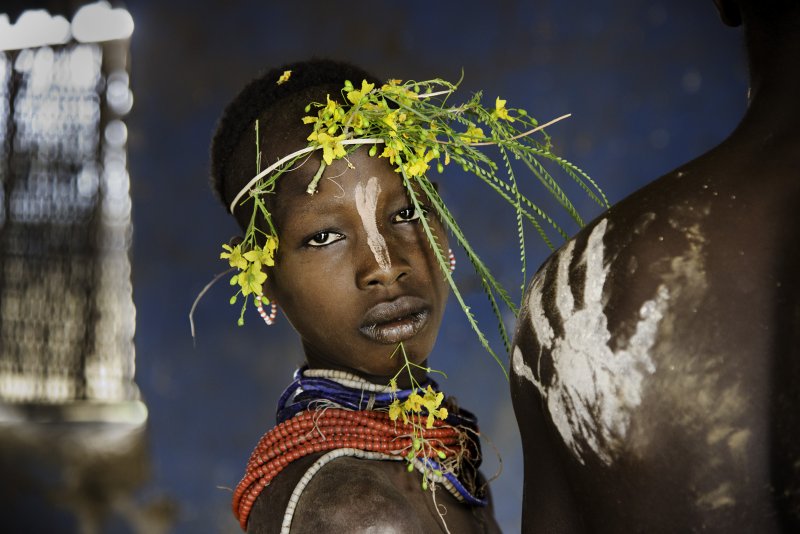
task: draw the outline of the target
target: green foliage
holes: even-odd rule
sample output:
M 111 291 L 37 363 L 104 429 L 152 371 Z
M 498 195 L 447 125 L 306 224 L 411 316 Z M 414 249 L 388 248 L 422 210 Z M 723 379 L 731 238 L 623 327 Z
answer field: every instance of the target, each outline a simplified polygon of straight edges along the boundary
M 566 239 L 567 234 L 547 213 L 523 193 L 512 161 L 519 161 L 578 226 L 583 225 L 583 220 L 557 179 L 544 164 L 550 161 L 600 206 L 608 206 L 606 198 L 595 182 L 581 169 L 553 153 L 551 141 L 544 129 L 555 121 L 542 125 L 524 110 L 506 107 L 506 101 L 498 97 L 492 107 L 483 106 L 480 91 L 458 106 L 449 103 L 459 84 L 439 79 L 424 81 L 391 80 L 379 88 L 363 80 L 358 89 L 349 80 L 342 89 L 343 105 L 327 96 L 325 103 L 311 103 L 306 109 L 310 114 L 301 120 L 310 126 L 308 147 L 288 156 L 256 176 L 231 205 L 253 202 L 253 217 L 245 239 L 247 248 L 256 246 L 266 238 L 277 238 L 262 196 L 274 191 L 275 181 L 283 174 L 304 163 L 311 150 L 322 150 L 322 164 L 306 190 L 313 195 L 324 168 L 335 160 L 345 158 L 360 145 L 370 144 L 369 156 L 387 158 L 401 176 L 412 203 L 421 215 L 421 222 L 441 270 L 481 344 L 507 373 L 451 276 L 448 259 L 431 228 L 430 217 L 438 217 L 465 252 L 476 273 L 496 318 L 505 349 L 509 350 L 509 339 L 502 317 L 503 306 L 517 314 L 517 307 L 477 254 L 427 176 L 432 166 L 440 172 L 452 162 L 476 177 L 508 203 L 515 212 L 524 287 L 526 249 L 525 220 L 529 223 L 549 248 L 555 248 L 545 229 L 550 228 Z M 261 214 L 271 227 L 265 232 L 255 226 L 257 212 Z M 487 147 L 499 152 L 502 168 L 487 154 Z

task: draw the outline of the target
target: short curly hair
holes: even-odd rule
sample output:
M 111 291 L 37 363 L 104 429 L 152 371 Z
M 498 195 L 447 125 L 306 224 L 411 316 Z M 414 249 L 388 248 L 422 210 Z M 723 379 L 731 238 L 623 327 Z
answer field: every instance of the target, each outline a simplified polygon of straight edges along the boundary
M 304 109 L 312 101 L 324 102 L 326 93 L 333 99 L 341 100 L 341 89 L 347 79 L 357 84 L 363 79 L 375 84 L 377 79 L 366 71 L 349 63 L 328 59 L 312 59 L 280 66 L 267 71 L 247 84 L 226 107 L 217 124 L 210 149 L 210 182 L 214 193 L 227 209 L 232 199 L 255 173 L 255 139 L 251 137 L 256 119 L 260 121 L 260 142 L 265 162 L 286 154 L 275 154 L 270 151 L 271 146 L 280 141 L 304 144 L 305 133 L 301 119 L 305 113 Z M 291 78 L 283 84 L 276 83 L 285 70 L 292 70 Z

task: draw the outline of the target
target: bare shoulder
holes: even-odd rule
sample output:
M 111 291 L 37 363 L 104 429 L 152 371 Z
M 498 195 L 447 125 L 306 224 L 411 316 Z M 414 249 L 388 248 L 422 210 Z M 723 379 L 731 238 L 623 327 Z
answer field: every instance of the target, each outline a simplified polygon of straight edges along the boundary
M 626 198 L 583 229 L 544 263 L 530 284 L 518 322 L 512 355 L 512 396 L 522 435 L 526 469 L 525 502 L 538 504 L 525 508 L 523 526 L 538 525 L 542 515 L 551 525 L 555 516 L 566 524 L 577 509 L 593 531 L 614 530 L 622 524 L 652 526 L 655 519 L 680 531 L 697 517 L 721 530 L 746 524 L 764 533 L 773 528 L 781 494 L 800 495 L 787 475 L 781 481 L 762 468 L 768 457 L 781 472 L 796 473 L 797 445 L 788 441 L 767 446 L 766 435 L 794 435 L 800 427 L 800 397 L 790 385 L 800 378 L 800 342 L 796 319 L 800 314 L 800 183 L 795 174 L 799 156 L 752 159 L 749 152 L 725 146 L 680 168 Z M 567 478 L 567 487 L 555 492 L 544 485 Z M 580 529 L 574 524 L 559 531 Z
M 364 533 L 425 533 L 420 518 L 427 510 L 416 510 L 414 504 L 403 490 L 396 485 L 392 475 L 395 462 L 383 462 L 365 461 L 353 458 L 340 458 L 324 466 L 311 480 L 299 500 L 292 525 L 292 532 L 337 533 L 343 532 Z
M 365 461 L 353 458 L 340 458 L 324 465 L 310 480 L 300 495 L 291 524 L 291 532 L 313 532 L 317 534 L 349 532 L 358 533 L 396 532 L 413 533 L 426 533 L 419 519 L 421 514 L 413 507 L 402 487 L 398 487 L 392 476 L 395 462 Z M 279 533 L 292 493 L 303 476 L 321 455 L 313 455 L 299 460 L 289 465 L 262 493 L 256 501 L 248 525 L 248 534 Z
M 472 507 L 460 503 L 442 487 L 438 487 L 434 496 L 431 491 L 421 490 L 419 473 L 408 473 L 404 462 L 364 460 L 356 458 L 342 457 L 326 464 L 309 480 L 298 501 L 291 523 L 291 532 L 336 533 L 424 533 L 445 532 L 444 520 L 450 532 L 469 533 L 490 533 L 499 532 L 491 507 Z M 314 455 L 292 463 L 264 491 L 256 501 L 248 526 L 248 534 L 278 533 L 292 492 L 319 455 Z

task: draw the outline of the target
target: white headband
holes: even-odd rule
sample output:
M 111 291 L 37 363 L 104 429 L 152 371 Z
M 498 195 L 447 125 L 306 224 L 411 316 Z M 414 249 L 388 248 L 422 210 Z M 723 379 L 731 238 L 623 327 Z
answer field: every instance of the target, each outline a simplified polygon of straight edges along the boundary
M 294 152 L 282 158 L 259 173 L 255 176 L 243 187 L 230 204 L 229 212 L 233 213 L 234 209 L 239 201 L 258 181 L 281 165 L 302 155 L 323 148 L 320 146 L 309 146 Z M 366 138 L 368 139 L 351 139 L 341 141 L 341 145 L 373 144 L 381 144 L 385 141 L 381 139 Z
M 291 160 L 296 157 L 314 151 L 323 147 L 306 147 L 282 158 L 275 163 L 259 173 L 248 182 L 236 196 L 230 205 L 230 211 L 232 214 L 237 203 L 250 189 L 259 180 L 271 172 L 284 163 Z M 366 138 L 368 139 L 349 139 L 341 142 L 342 145 L 371 144 L 381 144 L 385 141 L 381 139 Z M 427 98 L 452 93 L 452 90 L 443 90 L 438 92 L 426 93 L 418 95 L 419 98 Z

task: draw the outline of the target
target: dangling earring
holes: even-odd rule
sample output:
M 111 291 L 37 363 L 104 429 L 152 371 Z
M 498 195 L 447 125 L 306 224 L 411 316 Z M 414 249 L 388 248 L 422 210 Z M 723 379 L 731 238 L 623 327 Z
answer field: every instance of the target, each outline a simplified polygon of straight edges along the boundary
M 456 259 L 452 249 L 448 249 L 449 255 L 449 267 L 450 273 L 453 273 L 455 269 L 456 263 Z
M 259 295 L 255 297 L 257 305 L 257 310 L 259 314 L 266 324 L 269 326 L 273 325 L 276 319 L 277 311 L 277 305 L 273 300 L 270 304 L 270 311 L 269 315 L 264 311 L 262 303 L 263 295 Z

